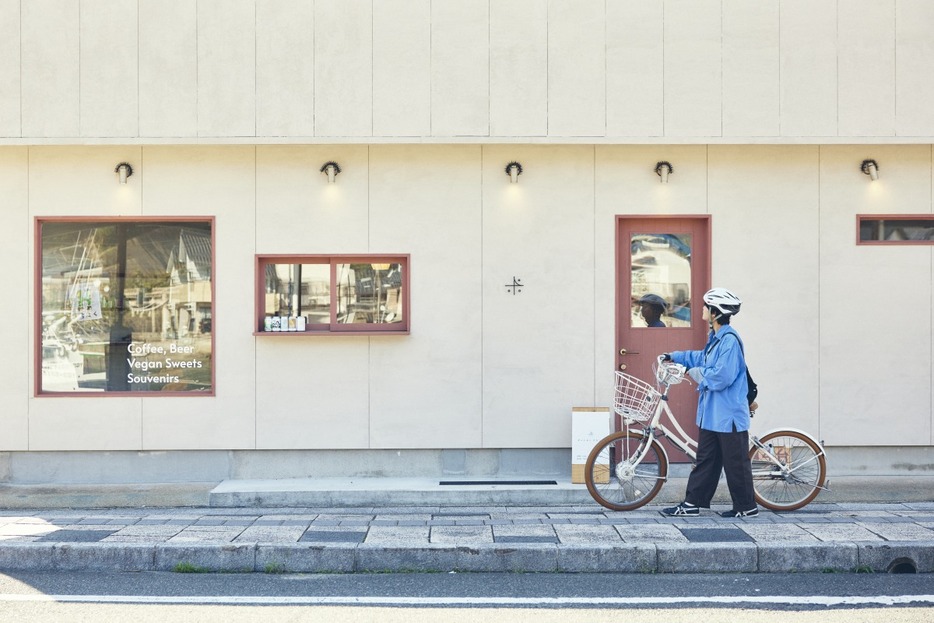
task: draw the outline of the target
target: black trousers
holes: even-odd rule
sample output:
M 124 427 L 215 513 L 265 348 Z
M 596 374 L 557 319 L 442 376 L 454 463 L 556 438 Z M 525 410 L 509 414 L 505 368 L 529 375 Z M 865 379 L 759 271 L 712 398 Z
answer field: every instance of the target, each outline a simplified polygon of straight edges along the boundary
M 702 429 L 699 432 L 697 456 L 695 466 L 690 474 L 684 501 L 708 509 L 718 485 L 721 471 L 725 472 L 734 510 L 739 511 L 747 511 L 757 507 L 754 495 L 751 466 L 749 455 L 748 431 L 724 433 L 715 432 Z

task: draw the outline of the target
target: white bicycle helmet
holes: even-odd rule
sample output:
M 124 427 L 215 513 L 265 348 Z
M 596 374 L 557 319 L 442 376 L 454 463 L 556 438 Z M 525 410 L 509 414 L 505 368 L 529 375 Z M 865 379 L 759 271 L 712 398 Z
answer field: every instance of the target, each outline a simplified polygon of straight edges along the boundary
M 742 302 L 735 294 L 724 288 L 713 288 L 703 295 L 703 302 L 709 307 L 718 311 L 720 315 L 732 316 L 739 312 Z

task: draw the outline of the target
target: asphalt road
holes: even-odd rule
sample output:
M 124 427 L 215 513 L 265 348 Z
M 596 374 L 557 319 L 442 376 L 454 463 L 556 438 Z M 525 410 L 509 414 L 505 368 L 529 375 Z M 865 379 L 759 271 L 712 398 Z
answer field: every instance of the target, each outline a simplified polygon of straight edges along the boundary
M 934 579 L 929 575 L 846 574 L 658 575 L 590 574 L 280 574 L 78 573 L 23 573 L 0 574 L 0 621 L 131 621 L 138 623 L 177 621 L 301 621 L 310 620 L 345 621 L 483 621 L 487 623 L 511 621 L 619 621 L 620 609 L 638 609 L 638 621 L 706 620 L 742 620 L 749 614 L 757 621 L 799 621 L 829 623 L 934 621 Z

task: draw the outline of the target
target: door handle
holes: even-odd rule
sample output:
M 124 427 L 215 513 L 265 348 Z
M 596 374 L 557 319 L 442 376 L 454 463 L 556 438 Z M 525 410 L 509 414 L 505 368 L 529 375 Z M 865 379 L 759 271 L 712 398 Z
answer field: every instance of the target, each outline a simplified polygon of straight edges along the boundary
M 621 348 L 619 352 L 619 354 L 624 356 L 628 354 L 633 354 L 631 355 L 639 354 L 639 352 L 635 351 L 629 351 L 625 348 Z

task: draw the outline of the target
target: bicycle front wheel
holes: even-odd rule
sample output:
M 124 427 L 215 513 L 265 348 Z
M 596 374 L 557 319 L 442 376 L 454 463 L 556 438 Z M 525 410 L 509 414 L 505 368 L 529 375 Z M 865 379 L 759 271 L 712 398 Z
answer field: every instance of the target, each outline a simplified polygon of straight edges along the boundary
M 816 441 L 804 434 L 794 431 L 774 431 L 763 436 L 760 440 L 765 449 L 753 445 L 749 452 L 752 465 L 753 483 L 757 502 L 768 509 L 778 511 L 790 511 L 799 509 L 811 502 L 818 494 L 826 479 L 826 462 L 823 450 Z
M 646 504 L 656 496 L 667 478 L 668 468 L 667 456 L 657 441 L 651 440 L 639 433 L 627 430 L 611 434 L 598 442 L 591 452 L 585 465 L 585 482 L 592 497 L 601 505 L 615 511 L 634 510 Z M 647 447 L 647 451 L 641 461 L 636 461 Z

